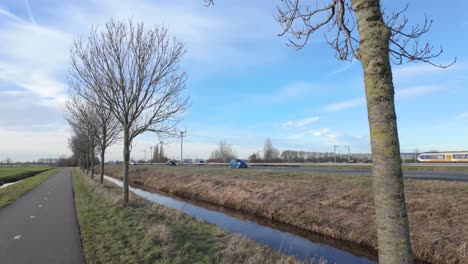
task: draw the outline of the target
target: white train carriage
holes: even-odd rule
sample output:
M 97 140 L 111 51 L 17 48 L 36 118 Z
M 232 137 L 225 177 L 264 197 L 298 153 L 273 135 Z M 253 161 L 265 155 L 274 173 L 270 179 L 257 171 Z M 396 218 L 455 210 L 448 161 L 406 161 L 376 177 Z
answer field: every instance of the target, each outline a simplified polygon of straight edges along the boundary
M 446 152 L 439 152 L 421 153 L 418 157 L 418 162 L 429 163 L 433 162 L 438 163 L 468 163 L 468 151 L 459 151 L 457 152 L 453 151 L 450 151 Z

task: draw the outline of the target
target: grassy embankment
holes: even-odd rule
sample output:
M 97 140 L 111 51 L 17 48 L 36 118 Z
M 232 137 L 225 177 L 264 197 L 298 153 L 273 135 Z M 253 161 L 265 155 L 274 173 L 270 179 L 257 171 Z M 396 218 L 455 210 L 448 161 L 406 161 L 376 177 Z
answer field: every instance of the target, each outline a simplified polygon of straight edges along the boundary
M 402 164 L 403 171 L 423 171 L 446 172 L 468 172 L 468 166 L 447 166 L 442 164 L 437 166 L 430 166 L 408 165 Z M 358 170 L 371 170 L 373 165 L 360 165 L 338 164 L 331 164 L 329 165 L 305 165 L 301 167 L 306 168 L 329 169 L 340 169 L 347 170 L 351 169 Z
M 217 204 L 284 223 L 340 240 L 353 242 L 376 249 L 376 226 L 374 220 L 374 204 L 372 190 L 372 178 L 359 176 L 312 173 L 300 173 L 246 170 L 206 169 L 132 167 L 130 179 L 132 183 L 147 186 L 166 192 Z M 421 181 L 407 179 L 405 183 L 405 187 L 413 249 L 417 259 L 434 263 L 468 263 L 468 182 Z M 119 166 L 108 167 L 106 174 L 121 178 L 123 168 Z
M 131 194 L 130 204 L 125 208 L 120 207 L 122 192 L 121 188 L 107 182 L 102 186 L 96 181 L 84 176 L 76 168 L 73 172 L 73 184 L 75 195 L 75 201 L 81 232 L 84 253 L 87 263 L 250 263 L 298 263 L 294 258 L 283 256 L 261 245 L 241 237 L 230 235 L 213 225 L 208 224 L 174 210 L 149 202 Z
M 14 184 L 0 189 L 0 208 L 4 207 L 13 202 L 32 189 L 40 184 L 47 179 L 52 175 L 56 173 L 58 169 L 52 169 L 41 173 L 33 177 L 26 178 L 20 182 Z M 3 176 L 7 175 L 2 173 L 2 177 Z
M 27 178 L 50 169 L 50 167 L 42 166 L 30 166 L 32 167 L 25 166 L 22 166 L 18 167 L 0 167 L 0 186 L 3 184 L 13 182 Z

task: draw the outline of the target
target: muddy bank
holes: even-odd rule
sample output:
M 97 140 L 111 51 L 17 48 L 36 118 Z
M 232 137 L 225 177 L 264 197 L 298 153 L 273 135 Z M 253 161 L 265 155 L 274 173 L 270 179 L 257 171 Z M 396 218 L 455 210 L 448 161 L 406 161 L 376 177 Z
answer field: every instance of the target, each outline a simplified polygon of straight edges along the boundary
M 374 221 L 374 212 L 370 178 L 355 176 L 328 175 L 297 173 L 287 173 L 263 171 L 204 169 L 157 168 L 133 167 L 131 171 L 131 181 L 135 184 L 147 186 L 161 191 L 217 204 L 284 223 L 340 240 L 349 241 L 376 249 L 376 229 Z M 467 249 L 468 227 L 468 183 L 430 181 L 422 181 L 406 180 L 405 184 L 413 249 L 417 259 L 434 263 L 468 263 Z M 106 173 L 121 178 L 122 167 L 113 166 L 107 169 Z

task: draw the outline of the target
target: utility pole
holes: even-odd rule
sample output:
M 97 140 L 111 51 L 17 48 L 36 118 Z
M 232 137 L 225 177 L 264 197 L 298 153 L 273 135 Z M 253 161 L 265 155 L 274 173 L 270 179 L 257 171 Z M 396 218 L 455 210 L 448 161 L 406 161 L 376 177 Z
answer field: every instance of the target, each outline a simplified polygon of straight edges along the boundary
M 338 145 L 334 145 L 334 163 L 338 162 L 336 160 L 336 149 L 340 146 Z
M 151 162 L 153 162 L 153 148 L 154 147 L 150 146 L 150 152 Z
M 348 163 L 350 163 L 350 145 L 346 146 L 342 146 L 348 149 Z
M 180 131 L 181 143 L 181 149 L 180 160 L 180 164 L 183 164 L 183 138 L 187 131 L 186 129 L 185 131 L 179 130 Z

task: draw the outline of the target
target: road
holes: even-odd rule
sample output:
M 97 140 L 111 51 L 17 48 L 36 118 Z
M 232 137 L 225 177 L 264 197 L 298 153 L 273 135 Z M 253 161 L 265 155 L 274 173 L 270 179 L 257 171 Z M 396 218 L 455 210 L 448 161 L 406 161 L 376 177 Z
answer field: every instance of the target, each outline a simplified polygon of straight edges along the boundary
M 361 169 L 344 169 L 322 168 L 311 168 L 289 167 L 252 167 L 252 166 L 247 169 L 250 170 L 261 170 L 289 172 L 306 172 L 329 173 L 337 174 L 360 175 L 370 175 L 372 174 L 371 170 Z M 459 181 L 468 182 L 468 171 L 464 172 L 447 172 L 421 171 L 412 171 L 404 171 L 403 174 L 405 178 L 419 179 L 426 180 L 438 180 L 455 181 Z M 206 168 L 221 169 L 219 168 L 230 169 L 226 166 L 214 166 L 210 165 L 206 166 L 186 165 L 181 165 L 185 167 L 198 168 Z
M 60 263 L 84 263 L 78 223 L 75 209 L 71 179 L 71 168 L 65 168 L 5 208 L 0 209 L 0 263 L 28 263 L 43 264 Z

